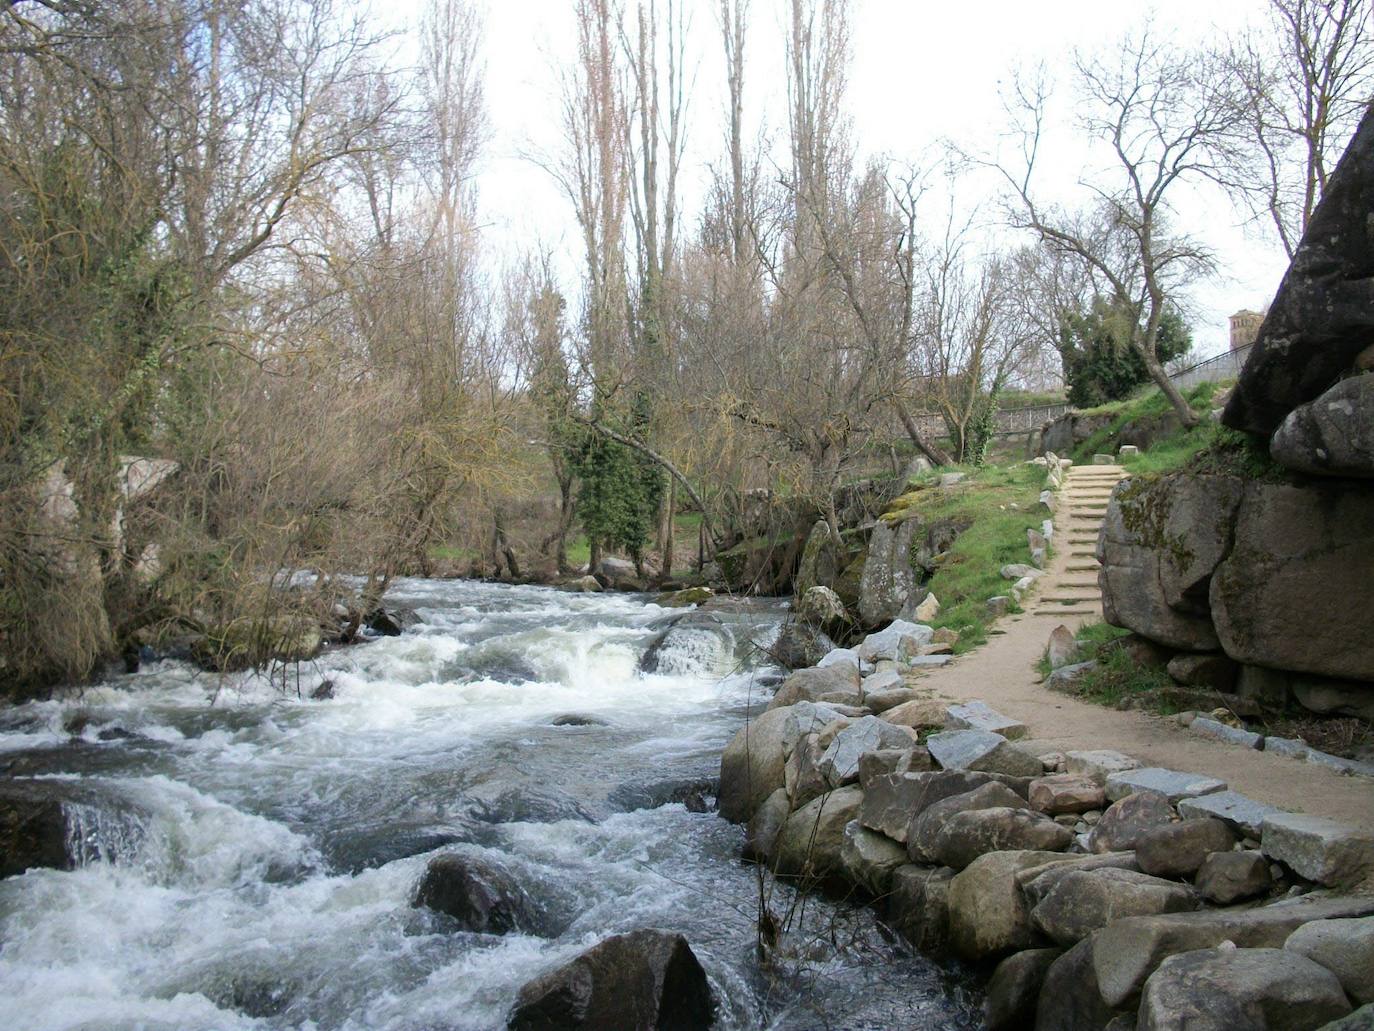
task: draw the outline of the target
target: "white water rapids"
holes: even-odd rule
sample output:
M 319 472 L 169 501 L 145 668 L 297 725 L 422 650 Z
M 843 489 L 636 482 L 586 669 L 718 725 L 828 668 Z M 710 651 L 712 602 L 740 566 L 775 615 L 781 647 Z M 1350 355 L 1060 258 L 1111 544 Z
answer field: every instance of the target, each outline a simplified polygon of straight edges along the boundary
M 669 612 L 637 596 L 587 595 L 477 583 L 411 580 L 396 585 L 387 604 L 416 607 L 423 622 L 402 635 L 330 652 L 300 669 L 302 697 L 327 677 L 336 685 L 332 700 L 306 701 L 258 676 L 215 677 L 170 660 L 62 697 L 0 712 L 0 771 L 11 777 L 58 777 L 118 796 L 124 807 L 78 806 L 67 815 L 84 861 L 75 871 L 35 870 L 0 881 L 0 1024 L 16 1031 L 299 1029 L 499 1029 L 521 983 L 611 933 L 649 925 L 683 932 L 710 975 L 723 1028 L 976 1028 L 959 981 L 889 941 L 867 909 L 810 899 L 795 926 L 793 956 L 780 968 L 760 969 L 754 957 L 755 873 L 737 860 L 743 829 L 663 799 L 666 783 L 714 777 L 723 745 L 768 692 L 758 685 L 757 643 L 773 634 L 780 612 L 764 605 L 728 617 L 724 631 L 678 634 L 653 675 L 639 672 L 640 658 Z M 563 929 L 556 937 L 475 935 L 410 902 L 427 859 L 442 849 L 464 850 L 503 862 Z M 590 718 L 585 725 L 553 726 L 564 713 Z

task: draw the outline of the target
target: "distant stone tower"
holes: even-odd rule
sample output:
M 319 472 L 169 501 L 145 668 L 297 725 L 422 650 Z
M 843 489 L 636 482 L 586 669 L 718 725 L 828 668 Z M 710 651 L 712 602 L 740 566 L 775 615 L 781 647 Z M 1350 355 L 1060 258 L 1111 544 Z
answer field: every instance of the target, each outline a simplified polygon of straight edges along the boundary
M 1253 343 L 1257 336 L 1264 315 L 1247 309 L 1243 309 L 1230 316 L 1230 349 L 1234 351 Z

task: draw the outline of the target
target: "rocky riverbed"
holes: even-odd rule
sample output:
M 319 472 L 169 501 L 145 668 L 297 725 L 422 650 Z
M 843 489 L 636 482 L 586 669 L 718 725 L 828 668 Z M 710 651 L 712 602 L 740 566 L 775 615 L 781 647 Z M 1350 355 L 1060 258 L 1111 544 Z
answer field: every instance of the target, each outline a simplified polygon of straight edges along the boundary
M 914 952 L 863 906 L 812 898 L 800 907 L 790 885 L 773 887 L 772 909 L 791 918 L 760 962 L 756 868 L 739 862 L 744 830 L 713 813 L 720 750 L 781 679 L 759 657 L 782 615 L 767 601 L 682 614 L 635 595 L 586 595 L 464 581 L 401 581 L 387 603 L 416 609 L 420 621 L 398 635 L 331 652 L 292 671 L 287 687 L 242 673 L 219 677 L 170 661 L 83 690 L 0 712 L 0 851 L 11 865 L 0 880 L 0 985 L 12 1026 L 28 1029 L 501 1028 L 531 983 L 557 986 L 558 970 L 609 936 L 665 932 L 605 946 L 576 970 L 606 971 L 617 956 L 658 956 L 690 1014 L 703 984 L 718 1028 L 978 1027 L 977 983 Z

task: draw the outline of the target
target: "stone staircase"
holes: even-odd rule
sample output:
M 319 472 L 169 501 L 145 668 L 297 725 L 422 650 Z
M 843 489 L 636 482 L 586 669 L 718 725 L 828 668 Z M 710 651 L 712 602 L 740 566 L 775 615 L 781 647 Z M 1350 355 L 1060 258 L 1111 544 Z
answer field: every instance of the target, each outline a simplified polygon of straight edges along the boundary
M 1127 475 L 1126 470 L 1119 465 L 1085 465 L 1071 467 L 1067 472 L 1056 515 L 1054 541 L 1057 557 L 1053 567 L 1058 572 L 1045 578 L 1039 586 L 1032 611 L 1036 615 L 1079 616 L 1101 619 L 1101 600 L 1097 580 L 1099 568 L 1095 552 L 1099 532 L 1113 488 Z

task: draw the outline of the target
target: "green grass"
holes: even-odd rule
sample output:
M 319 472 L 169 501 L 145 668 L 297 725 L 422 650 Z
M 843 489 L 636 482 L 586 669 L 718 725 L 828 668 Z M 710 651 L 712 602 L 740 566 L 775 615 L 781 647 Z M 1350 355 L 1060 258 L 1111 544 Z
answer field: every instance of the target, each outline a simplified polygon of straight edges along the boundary
M 1072 457 L 1079 463 L 1090 462 L 1094 454 L 1116 452 L 1114 443 L 1121 432 L 1134 423 L 1167 417 L 1172 411 L 1172 405 L 1158 388 L 1150 388 L 1132 398 L 1084 410 L 1080 414 L 1091 416 L 1112 415 L 1112 420 L 1088 438 L 1074 450 Z M 1195 450 L 1206 445 L 1216 428 L 1209 418 L 1212 399 L 1219 388 L 1218 384 L 1202 382 L 1184 393 L 1184 397 L 1203 420 L 1197 427 L 1169 439 L 1180 442 L 1174 450 L 1180 455 L 1192 455 L 1186 450 L 1189 445 L 1183 438 L 1194 437 L 1191 445 Z M 1159 452 L 1163 463 L 1163 452 L 1169 449 L 1169 441 L 1161 441 L 1150 448 L 1149 453 Z M 1142 467 L 1141 472 L 1153 471 Z
M 579 533 L 575 535 L 569 534 L 565 544 L 566 557 L 570 567 L 575 569 L 589 564 L 591 552 L 590 543 L 584 534 Z
M 470 548 L 454 544 L 437 544 L 429 546 L 428 553 L 430 558 L 435 560 L 463 562 L 478 558 L 477 552 Z
M 1093 703 L 1116 708 L 1136 707 L 1133 703 L 1145 703 L 1145 707 L 1167 715 L 1178 709 L 1167 701 L 1170 690 L 1176 686 L 1163 668 L 1141 666 L 1125 649 L 1104 648 L 1129 632 L 1100 621 L 1084 625 L 1075 636 L 1079 647 L 1078 662 L 1094 661 L 1097 666 L 1074 679 L 1070 693 Z M 1037 667 L 1042 677 L 1047 679 L 1051 673 L 1048 658 L 1042 655 Z
M 953 650 L 960 654 L 985 643 L 990 623 L 985 604 L 990 597 L 1009 594 L 1010 584 L 999 575 L 1002 564 L 1028 562 L 1027 529 L 1039 529 L 1046 515 L 1037 506 L 1044 475 L 1043 468 L 1021 464 L 1009 467 L 957 468 L 969 475 L 972 484 L 948 491 L 932 486 L 938 477 L 933 473 L 918 478 L 912 490 L 896 499 L 884 517 L 891 521 L 917 517 L 926 525 L 946 520 L 970 523 L 942 558 L 927 585 L 942 605 L 931 626 L 955 629 L 961 635 Z

